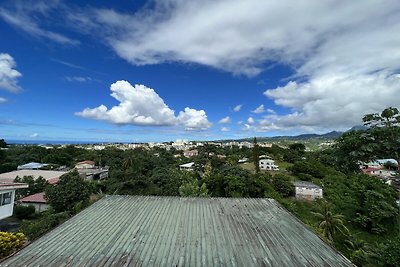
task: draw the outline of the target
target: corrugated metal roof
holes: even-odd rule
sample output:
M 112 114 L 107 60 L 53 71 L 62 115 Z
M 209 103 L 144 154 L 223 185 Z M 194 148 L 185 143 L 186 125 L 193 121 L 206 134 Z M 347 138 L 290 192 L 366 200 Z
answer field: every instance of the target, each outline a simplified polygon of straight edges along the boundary
M 280 266 L 353 266 L 348 260 L 325 243 L 288 212 L 273 200 L 269 199 L 199 198 L 120 196 L 107 196 L 91 206 L 13 256 L 0 264 L 0 266 Z
M 17 176 L 21 178 L 25 176 L 32 176 L 36 179 L 40 176 L 47 180 L 52 180 L 50 179 L 58 178 L 67 172 L 63 171 L 59 171 L 41 170 L 16 170 L 18 171 L 14 171 L 0 174 L 0 181 L 3 182 L 13 182 L 14 180 Z

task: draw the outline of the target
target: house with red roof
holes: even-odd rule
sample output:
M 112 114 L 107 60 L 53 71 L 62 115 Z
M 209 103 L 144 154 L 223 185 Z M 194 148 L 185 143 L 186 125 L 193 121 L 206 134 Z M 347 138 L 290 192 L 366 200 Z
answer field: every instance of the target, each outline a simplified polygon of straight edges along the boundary
M 33 206 L 35 207 L 35 211 L 38 213 L 48 210 L 50 207 L 45 198 L 45 194 L 46 193 L 42 192 L 40 193 L 39 193 L 27 196 L 23 198 L 18 201 L 22 206 Z

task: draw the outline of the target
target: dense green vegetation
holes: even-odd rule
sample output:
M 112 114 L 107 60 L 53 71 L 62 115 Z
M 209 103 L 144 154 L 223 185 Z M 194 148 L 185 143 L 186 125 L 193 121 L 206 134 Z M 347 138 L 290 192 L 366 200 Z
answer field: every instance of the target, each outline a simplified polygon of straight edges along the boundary
M 47 149 L 36 146 L 9 146 L 8 150 L 1 150 L 0 171 L 31 161 L 50 163 L 55 167 L 64 165 L 70 167 L 81 160 L 93 160 L 98 165 L 110 167 L 109 179 L 91 183 L 84 182 L 76 173 L 69 173 L 63 177 L 57 186 L 46 185 L 42 180 L 34 182 L 29 178 L 24 177 L 20 180 L 28 183 L 33 187 L 21 192 L 20 196 L 46 189 L 46 195 L 53 209 L 32 222 L 26 221 L 22 228 L 29 238 L 35 238 L 83 207 L 88 203 L 90 193 L 173 196 L 230 197 L 270 197 L 276 199 L 328 242 L 339 250 L 359 266 L 396 266 L 400 259 L 400 247 L 399 211 L 395 201 L 398 196 L 394 188 L 373 177 L 367 176 L 360 173 L 357 166 L 359 159 L 365 161 L 381 157 L 398 159 L 400 150 L 399 117 L 397 109 L 389 109 L 380 114 L 365 115 L 364 119 L 365 123 L 373 126 L 366 130 L 348 132 L 338 139 L 334 147 L 322 151 L 308 152 L 303 144 L 295 143 L 286 148 L 274 145 L 269 148 L 256 146 L 258 141 L 254 139 L 255 149 L 232 147 L 221 147 L 208 144 L 198 148 L 199 154 L 189 159 L 184 157 L 180 151 L 157 148 L 149 149 L 138 148 L 125 151 L 110 147 L 100 151 L 90 150 L 70 146 Z M 321 186 L 324 191 L 324 200 L 313 202 L 298 201 L 294 197 L 294 187 L 292 182 L 296 180 L 310 181 Z M 277 172 L 270 172 L 261 171 L 256 168 L 260 155 L 268 155 L 277 161 L 283 168 Z M 195 172 L 179 171 L 179 165 L 190 161 L 194 162 Z M 243 165 L 237 163 L 239 158 L 251 158 L 253 162 Z

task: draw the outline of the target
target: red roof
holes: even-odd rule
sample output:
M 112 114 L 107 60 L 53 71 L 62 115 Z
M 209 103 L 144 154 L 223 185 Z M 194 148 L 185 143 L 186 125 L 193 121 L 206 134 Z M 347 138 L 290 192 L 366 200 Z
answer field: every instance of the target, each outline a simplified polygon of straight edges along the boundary
M 43 192 L 39 193 L 33 195 L 30 195 L 19 200 L 20 202 L 27 203 L 47 203 L 47 202 L 44 197 L 45 195 L 45 193 Z
M 50 184 L 57 184 L 58 183 L 60 179 L 58 178 L 52 178 L 46 181 Z

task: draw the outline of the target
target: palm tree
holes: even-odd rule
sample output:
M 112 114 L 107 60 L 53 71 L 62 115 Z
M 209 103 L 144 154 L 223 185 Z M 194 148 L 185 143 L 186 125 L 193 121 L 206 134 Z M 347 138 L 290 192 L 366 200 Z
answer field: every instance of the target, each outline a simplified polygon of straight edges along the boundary
M 324 201 L 322 205 L 322 211 L 320 212 L 311 212 L 319 219 L 318 226 L 322 231 L 323 236 L 324 236 L 332 245 L 337 232 L 338 231 L 344 234 L 348 234 L 350 232 L 344 224 L 345 218 L 343 215 L 339 214 L 334 214 L 331 209 L 331 207 L 328 202 Z
M 130 153 L 125 156 L 123 160 L 122 165 L 125 169 L 128 169 L 134 165 L 134 157 L 133 153 Z

